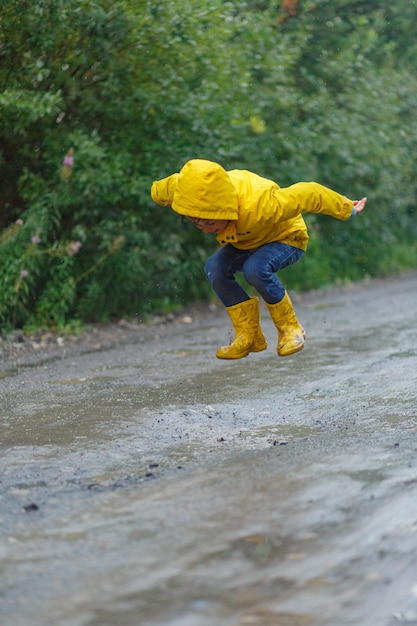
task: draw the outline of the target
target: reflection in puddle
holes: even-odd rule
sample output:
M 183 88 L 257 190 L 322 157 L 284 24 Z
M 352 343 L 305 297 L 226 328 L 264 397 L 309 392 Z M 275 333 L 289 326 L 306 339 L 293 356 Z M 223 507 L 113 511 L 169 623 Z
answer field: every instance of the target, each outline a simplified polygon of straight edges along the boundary
M 416 357 L 417 355 L 417 351 L 415 350 L 410 349 L 404 351 L 393 353 L 388 357 L 391 358 L 399 358 Z
M 180 349 L 182 350 L 170 351 L 166 351 L 166 354 L 172 354 L 176 356 L 182 356 L 180 357 L 189 356 L 193 356 L 201 354 L 206 351 L 195 349 Z
M 291 613 L 282 613 L 268 612 L 270 611 L 260 609 L 258 611 L 247 613 L 239 624 L 238 626 L 308 626 L 314 623 L 313 617 L 310 615 L 306 615 Z
M 311 551 L 314 543 L 319 536 L 315 533 L 310 532 L 297 536 L 278 536 L 271 534 L 251 534 L 235 540 L 231 542 L 226 550 L 210 555 L 210 560 L 215 559 L 221 559 L 242 556 L 258 564 L 266 563 L 268 561 L 300 561 L 305 558 L 307 549 Z M 281 581 L 281 586 L 288 588 L 291 582 L 283 578 Z
M 274 563 L 288 563 L 302 559 L 318 536 L 313 533 L 295 536 L 279 536 L 254 533 L 229 542 L 225 549 L 207 553 L 196 560 L 186 568 L 147 590 L 122 594 L 112 605 L 95 610 L 90 626 L 99 626 L 115 624 L 137 624 L 137 615 L 141 615 L 144 622 L 154 624 L 159 623 L 200 625 L 211 624 L 226 624 L 262 626 L 305 626 L 317 624 L 315 617 L 306 610 L 298 610 L 297 606 L 291 607 L 293 594 L 304 588 L 308 594 L 319 592 L 321 588 L 328 589 L 331 582 L 325 577 L 307 578 L 303 583 L 292 575 L 275 571 Z M 243 579 L 237 574 L 237 570 L 247 572 Z M 278 600 L 280 604 L 288 602 L 286 608 L 277 606 Z M 138 540 L 146 539 L 140 531 Z M 248 562 L 252 562 L 254 569 L 250 569 Z M 148 615 L 153 620 L 147 622 Z M 157 612 L 158 621 L 154 620 Z
M 377 470 L 366 469 L 368 470 L 359 470 L 355 472 L 351 472 L 347 475 L 352 479 L 360 482 L 371 483 L 377 483 L 381 482 L 386 478 L 385 474 Z
M 381 428 L 387 431 L 391 430 L 395 430 L 399 428 L 406 428 L 406 430 L 414 430 L 417 425 L 417 414 L 411 415 L 407 413 L 402 414 L 392 414 L 384 415 L 383 418 L 380 418 Z M 381 404 L 383 408 L 384 406 L 383 400 Z
M 252 560 L 259 563 L 264 562 L 278 555 L 283 550 L 282 541 L 279 539 L 272 539 L 271 537 L 264 535 L 250 535 L 234 542 L 231 547 L 232 551 L 239 551 Z
M 0 370 L 0 379 L 16 375 L 18 372 L 18 370 L 17 369 L 13 369 L 11 370 Z

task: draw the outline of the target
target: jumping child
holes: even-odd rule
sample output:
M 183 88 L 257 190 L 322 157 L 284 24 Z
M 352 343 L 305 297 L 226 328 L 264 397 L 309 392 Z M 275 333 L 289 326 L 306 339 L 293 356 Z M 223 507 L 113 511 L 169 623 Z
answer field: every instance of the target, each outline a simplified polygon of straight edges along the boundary
M 237 359 L 245 357 L 251 352 L 259 352 L 266 349 L 267 343 L 260 325 L 260 311 L 258 297 L 250 297 L 235 278 L 236 272 L 241 272 L 249 285 L 253 286 L 263 299 L 278 332 L 278 356 L 286 356 L 300 351 L 304 346 L 306 335 L 296 316 L 289 295 L 275 274 L 280 270 L 293 264 L 303 256 L 309 239 L 303 213 L 322 213 L 344 221 L 364 210 L 367 198 L 354 201 L 316 182 L 300 182 L 281 189 L 277 183 L 246 170 L 226 170 L 219 164 L 208 160 L 194 159 L 187 162 L 180 171 L 153 183 L 150 194 L 158 205 L 169 206 L 180 215 L 188 217 L 202 232 L 214 234 L 221 247 L 208 260 L 205 268 L 207 277 L 213 289 L 226 308 L 235 330 L 235 336 L 231 345 L 220 347 L 215 354 L 219 359 Z

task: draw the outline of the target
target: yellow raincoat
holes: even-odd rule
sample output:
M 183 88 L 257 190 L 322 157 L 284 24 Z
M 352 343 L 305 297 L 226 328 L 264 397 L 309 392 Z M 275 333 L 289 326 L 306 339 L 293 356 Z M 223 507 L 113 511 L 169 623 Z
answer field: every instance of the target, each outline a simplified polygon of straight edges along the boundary
M 217 241 L 222 245 L 229 243 L 238 249 L 251 250 L 265 244 L 278 241 L 305 250 L 308 242 L 307 228 L 302 213 L 322 213 L 345 221 L 352 215 L 353 201 L 315 182 L 300 182 L 286 188 L 280 188 L 277 183 L 246 170 L 224 170 L 219 164 L 206 160 L 194 159 L 187 162 L 180 172 L 153 183 L 151 193 L 153 200 L 160 205 L 170 205 L 174 211 L 185 216 L 213 220 L 229 220 L 228 226 L 217 236 Z

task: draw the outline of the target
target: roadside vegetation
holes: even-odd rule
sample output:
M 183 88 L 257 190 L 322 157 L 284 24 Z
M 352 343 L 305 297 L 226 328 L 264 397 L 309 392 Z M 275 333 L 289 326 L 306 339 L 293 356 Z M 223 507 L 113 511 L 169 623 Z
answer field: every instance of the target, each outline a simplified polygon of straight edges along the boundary
M 282 187 L 301 180 L 316 180 L 354 198 L 369 197 L 366 212 L 346 223 L 309 215 L 310 247 L 302 261 L 284 276 L 288 288 L 304 290 L 345 281 L 390 274 L 417 267 L 417 228 L 415 155 L 417 151 L 417 3 L 382 0 L 233 0 L 115 0 L 3 0 L 0 10 L 0 333 L 16 328 L 74 328 L 81 324 L 123 317 L 137 318 L 213 297 L 203 275 L 203 263 L 215 243 L 168 209 L 154 205 L 148 192 L 152 181 L 178 171 L 189 157 L 218 160 L 226 169 L 249 169 L 277 181 Z

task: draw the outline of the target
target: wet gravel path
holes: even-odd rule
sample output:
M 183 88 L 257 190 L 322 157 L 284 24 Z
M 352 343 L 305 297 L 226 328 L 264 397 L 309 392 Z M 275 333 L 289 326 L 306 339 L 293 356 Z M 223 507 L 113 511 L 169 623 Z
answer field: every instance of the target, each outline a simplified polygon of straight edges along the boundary
M 0 622 L 6 626 L 219 626 L 299 626 L 391 626 L 417 623 L 417 582 L 415 572 L 417 552 L 417 273 L 293 297 L 308 338 L 304 351 L 282 360 L 275 354 L 276 332 L 264 310 L 261 319 L 269 344 L 268 350 L 237 362 L 219 361 L 214 356 L 216 347 L 230 336 L 230 323 L 223 310 L 198 308 L 144 326 L 124 323 L 92 329 L 77 339 L 48 337 L 40 347 L 23 338 L 23 348 L 2 346 L 0 469 Z

